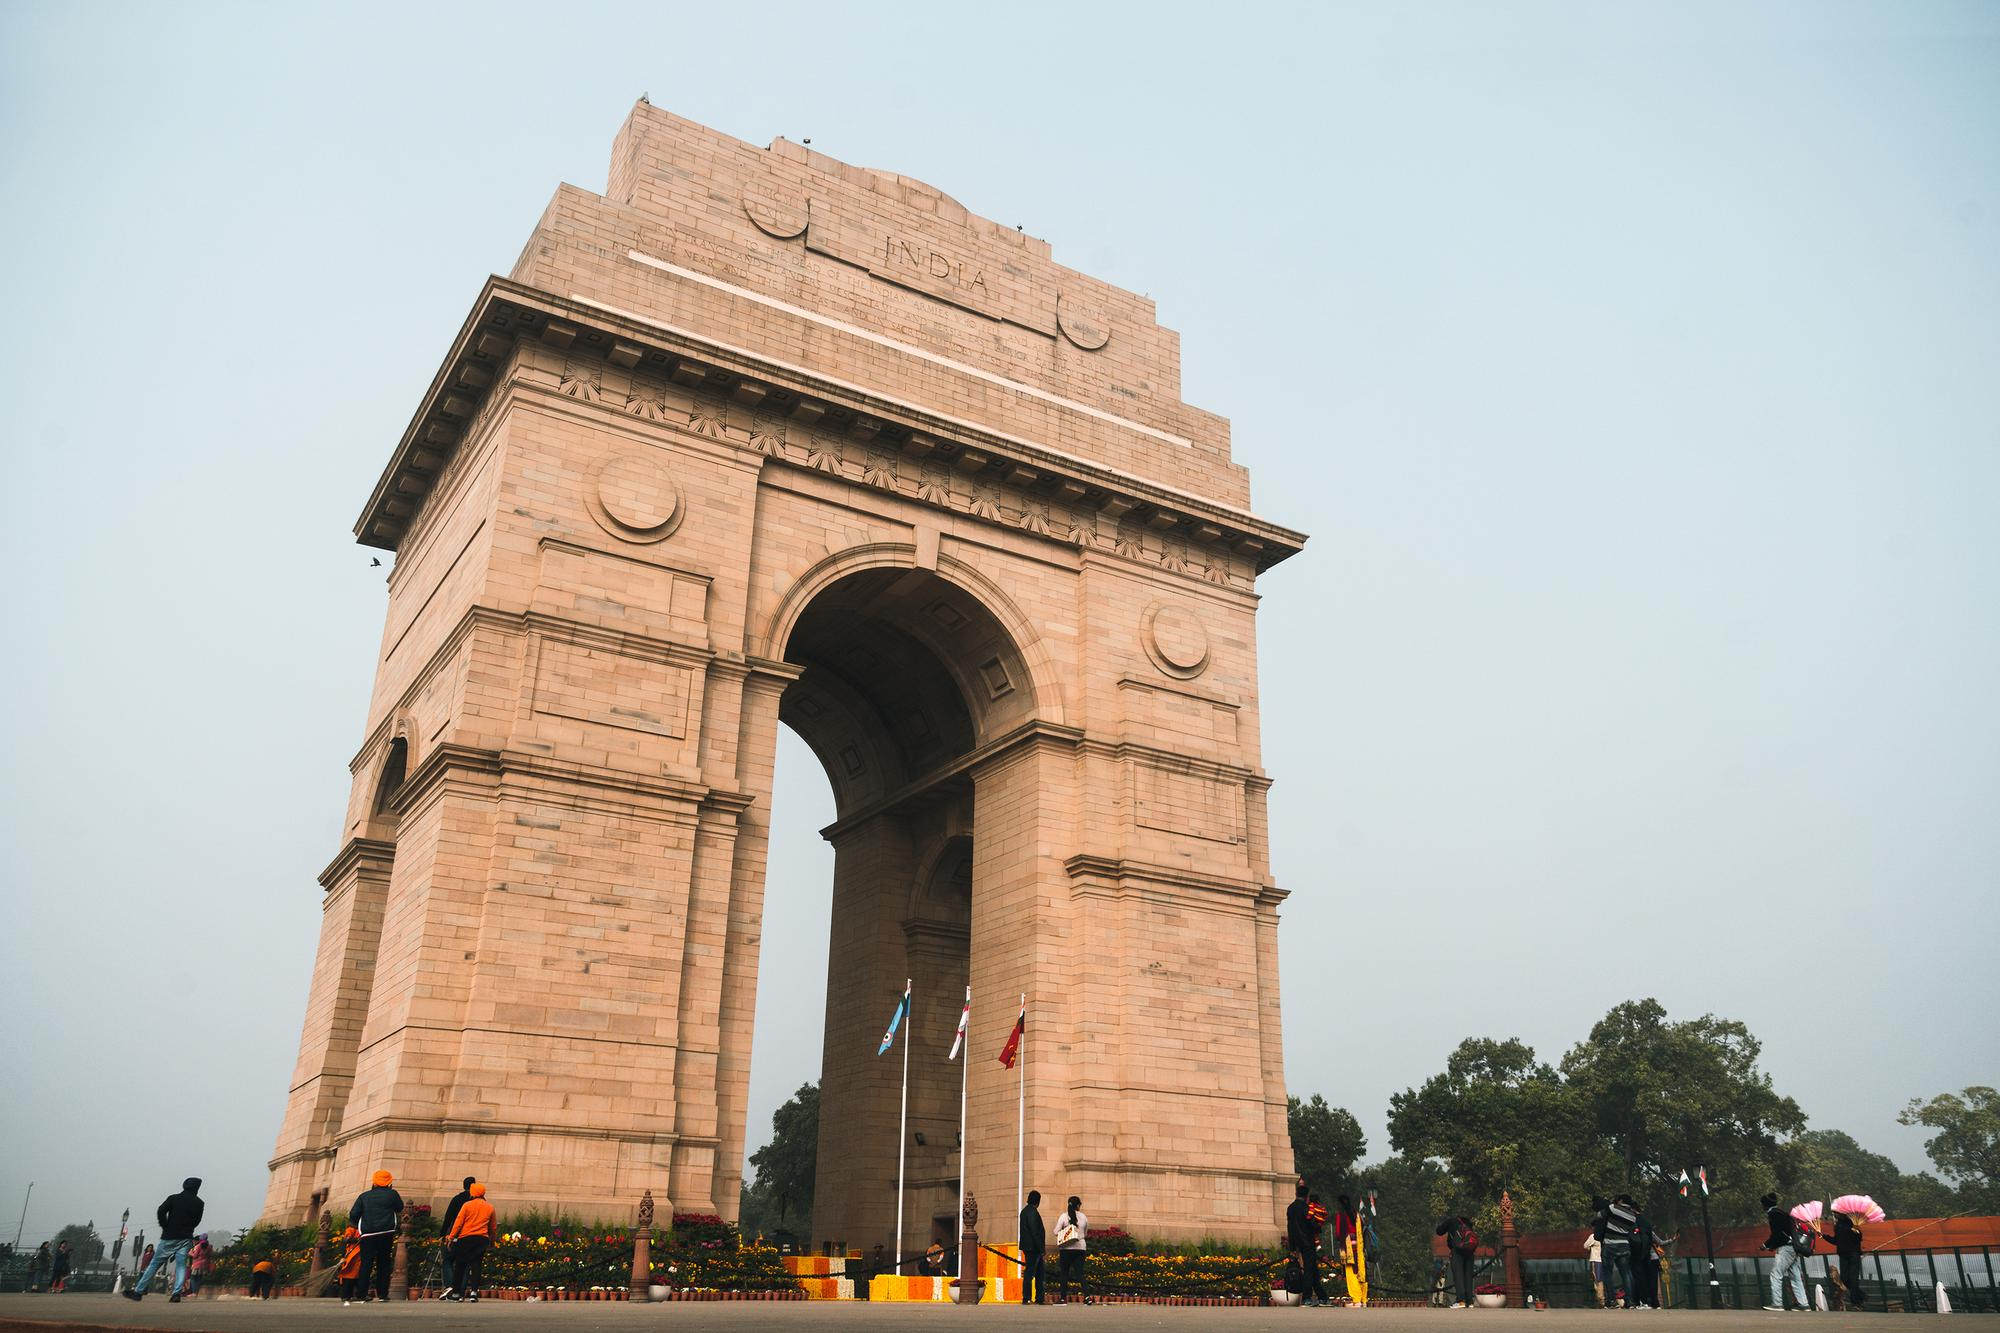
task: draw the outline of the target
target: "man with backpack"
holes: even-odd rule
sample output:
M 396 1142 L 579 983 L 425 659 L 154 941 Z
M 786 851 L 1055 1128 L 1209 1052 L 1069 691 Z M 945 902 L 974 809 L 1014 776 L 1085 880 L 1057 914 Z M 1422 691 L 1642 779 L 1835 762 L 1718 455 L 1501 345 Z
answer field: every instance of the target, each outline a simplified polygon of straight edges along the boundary
M 1776 1194 L 1768 1194 L 1762 1197 L 1770 1232 L 1761 1248 L 1775 1252 L 1770 1281 L 1770 1302 L 1763 1308 L 1768 1311 L 1784 1312 L 1784 1282 L 1789 1278 L 1800 1309 L 1811 1309 L 1804 1280 L 1805 1258 L 1812 1250 L 1813 1233 L 1805 1223 L 1800 1222 L 1779 1206 Z
M 1479 1239 L 1468 1217 L 1447 1215 L 1440 1220 L 1435 1234 L 1445 1237 L 1455 1298 L 1452 1308 L 1466 1308 L 1473 1304 L 1474 1262 Z

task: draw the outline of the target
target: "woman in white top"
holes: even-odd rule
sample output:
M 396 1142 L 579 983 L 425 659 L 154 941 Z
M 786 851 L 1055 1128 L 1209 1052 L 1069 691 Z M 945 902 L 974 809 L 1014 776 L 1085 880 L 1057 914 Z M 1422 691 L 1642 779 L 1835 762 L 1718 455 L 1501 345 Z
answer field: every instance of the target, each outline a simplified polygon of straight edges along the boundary
M 1085 1263 L 1087 1244 L 1088 1218 L 1081 1210 L 1079 1197 L 1070 1195 L 1064 1212 L 1059 1214 L 1056 1235 L 1059 1262 L 1058 1287 L 1060 1303 L 1068 1303 L 1070 1282 L 1073 1276 L 1078 1286 L 1078 1299 L 1088 1305 Z

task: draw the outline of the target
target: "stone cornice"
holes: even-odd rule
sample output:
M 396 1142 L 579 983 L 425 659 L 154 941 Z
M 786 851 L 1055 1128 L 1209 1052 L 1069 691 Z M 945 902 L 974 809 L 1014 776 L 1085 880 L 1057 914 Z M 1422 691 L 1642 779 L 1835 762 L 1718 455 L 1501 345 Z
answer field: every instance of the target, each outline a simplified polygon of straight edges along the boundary
M 566 804 L 583 808 L 580 796 L 591 793 L 603 804 L 598 807 L 631 816 L 691 824 L 703 808 L 717 813 L 737 813 L 755 803 L 753 796 L 675 778 L 608 771 L 511 750 L 495 750 L 441 742 L 432 747 L 398 793 L 395 804 L 400 811 L 412 811 L 448 784 L 476 776 L 485 787 L 524 780 L 548 782 Z M 541 793 L 536 799 L 550 799 L 550 793 Z
M 333 860 L 319 873 L 318 882 L 326 890 L 331 891 L 338 882 L 352 874 L 357 874 L 371 868 L 380 873 L 387 873 L 395 855 L 396 848 L 394 842 L 358 837 L 348 840 Z
M 1200 575 L 1185 555 L 1190 546 L 1207 550 L 1206 577 L 1224 587 L 1236 583 L 1235 560 L 1258 572 L 1303 548 L 1305 536 L 1228 505 L 833 381 L 794 367 L 779 368 L 634 316 L 563 298 L 497 277 L 487 282 L 362 512 L 355 531 L 362 544 L 395 550 L 413 517 L 514 357 L 517 344 L 555 350 L 591 374 L 562 377 L 550 388 L 587 401 L 603 401 L 603 373 L 641 372 L 706 395 L 697 404 L 726 399 L 775 426 L 760 433 L 753 424 L 744 442 L 773 458 L 875 486 L 898 480 L 894 457 L 922 459 L 917 473 L 901 478 L 919 501 L 956 496 L 973 517 L 1130 556 L 1141 551 L 1165 568 Z M 694 434 L 725 439 L 723 410 L 699 406 L 677 415 Z M 643 419 L 669 421 L 672 410 L 656 395 L 630 396 L 624 410 Z M 1001 482 L 1031 498 L 1009 515 L 996 502 Z M 871 446 L 857 458 L 843 452 L 852 442 Z
M 341 1132 L 334 1140 L 336 1148 L 356 1139 L 380 1132 L 463 1133 L 490 1135 L 522 1134 L 600 1140 L 646 1145 L 673 1146 L 679 1145 L 719 1147 L 720 1140 L 712 1136 L 689 1136 L 670 1131 L 646 1132 L 626 1132 L 544 1124 L 491 1121 L 439 1115 L 435 1118 L 383 1117 Z
M 1176 1175 L 1191 1175 L 1251 1181 L 1291 1182 L 1296 1178 L 1287 1172 L 1263 1172 L 1245 1169 L 1203 1167 L 1180 1163 L 1150 1163 L 1071 1158 L 1063 1163 L 1064 1169 L 1074 1171 L 1090 1171 L 1117 1174 L 1139 1174 L 1162 1173 Z M 1263 1103 L 1262 1097 L 1246 1095 L 1236 1100 Z
M 1064 863 L 1065 872 L 1074 880 L 1094 880 L 1118 883 L 1138 882 L 1260 900 L 1267 887 L 1250 878 L 1204 873 L 1129 859 L 1084 853 L 1069 857 Z

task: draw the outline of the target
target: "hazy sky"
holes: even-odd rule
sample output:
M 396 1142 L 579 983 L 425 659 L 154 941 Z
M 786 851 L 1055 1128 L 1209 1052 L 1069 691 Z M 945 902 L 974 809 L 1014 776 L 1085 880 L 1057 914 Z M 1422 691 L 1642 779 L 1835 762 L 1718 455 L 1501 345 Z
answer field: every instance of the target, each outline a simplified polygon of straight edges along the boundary
M 776 135 L 921 179 L 1052 242 L 1056 259 L 1152 296 L 1183 337 L 1186 397 L 1229 418 L 1262 515 L 1313 534 L 1309 549 L 1260 583 L 1264 736 L 1279 883 L 1289 1085 L 1352 1108 L 1382 1154 L 1387 1096 L 1432 1074 L 1464 1035 L 1522 1036 L 1553 1060 L 1612 1004 L 1639 995 L 1747 1021 L 1776 1080 L 1813 1118 L 1918 1167 L 1921 1136 L 1892 1122 L 1906 1098 L 2000 1078 L 1993 897 L 2000 860 L 2000 8 L 1990 4 L 1675 3 L 1092 6 L 677 5 L 9 6 L 0 9 L 0 260 L 10 581 L 0 784 L 0 1234 L 36 1180 L 26 1236 L 154 1205 L 189 1172 L 205 1176 L 216 1226 L 255 1217 L 292 1067 L 319 917 L 316 875 L 335 853 L 386 597 L 349 527 L 485 276 L 509 268 L 559 180 L 601 190 L 612 136 L 636 96 L 759 144 Z M 831 800 L 807 750 L 789 740 L 782 756 L 749 1134 L 819 1065 Z

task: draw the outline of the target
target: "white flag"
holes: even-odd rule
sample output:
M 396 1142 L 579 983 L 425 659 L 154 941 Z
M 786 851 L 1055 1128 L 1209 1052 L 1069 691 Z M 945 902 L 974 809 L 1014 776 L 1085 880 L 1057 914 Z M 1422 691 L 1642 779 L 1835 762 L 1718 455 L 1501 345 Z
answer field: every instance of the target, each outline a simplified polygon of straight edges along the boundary
M 956 1030 L 954 1040 L 947 1058 L 951 1060 L 956 1058 L 964 1042 L 968 1029 L 970 1010 L 970 989 L 968 985 L 965 1003 Z

